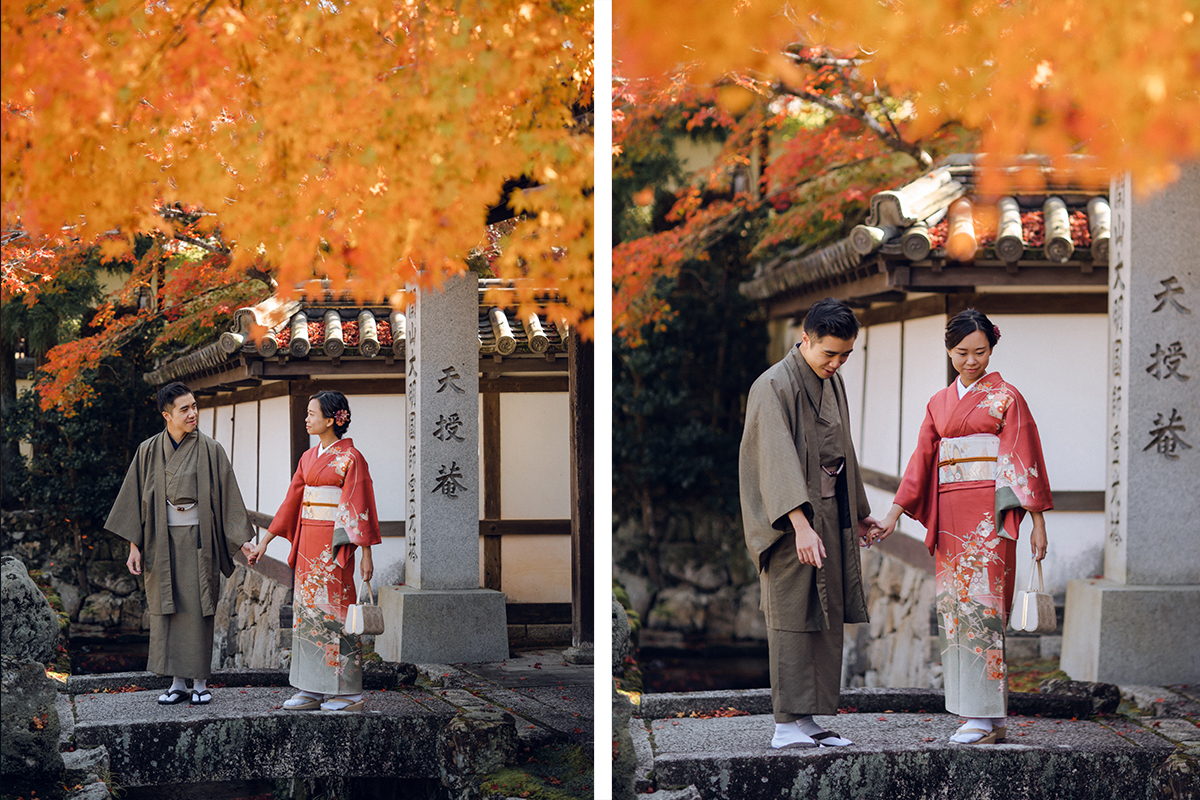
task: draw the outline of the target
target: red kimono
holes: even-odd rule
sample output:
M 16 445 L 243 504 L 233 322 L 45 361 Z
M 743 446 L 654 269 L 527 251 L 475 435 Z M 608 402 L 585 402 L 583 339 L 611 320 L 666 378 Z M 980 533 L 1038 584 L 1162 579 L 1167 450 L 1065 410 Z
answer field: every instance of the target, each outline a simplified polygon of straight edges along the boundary
M 365 460 L 350 439 L 341 439 L 319 456 L 319 448 L 311 448 L 302 455 L 297 470 L 269 529 L 272 534 L 288 538 L 292 546 L 287 563 L 295 570 L 293 641 L 289 682 L 297 688 L 324 695 L 361 693 L 361 649 L 359 638 L 342 631 L 348 606 L 355 601 L 354 548 L 381 543 L 372 480 Z
M 1004 630 L 1014 591 L 1015 545 L 1024 511 L 1044 511 L 1053 508 L 1037 427 L 1021 394 L 993 371 L 970 386 L 960 400 L 956 382 L 930 398 L 918 440 L 894 502 L 927 528 L 926 543 L 936 560 L 937 607 L 947 710 L 970 718 L 1001 717 L 1006 715 L 1007 679 L 1004 655 Z

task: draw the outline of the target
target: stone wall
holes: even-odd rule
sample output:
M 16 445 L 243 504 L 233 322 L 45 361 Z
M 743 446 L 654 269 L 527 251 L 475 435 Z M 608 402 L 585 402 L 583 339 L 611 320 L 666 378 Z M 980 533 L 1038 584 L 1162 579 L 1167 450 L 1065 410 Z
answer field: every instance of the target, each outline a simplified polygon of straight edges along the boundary
M 613 576 L 627 589 L 632 607 L 643 619 L 639 646 L 699 649 L 707 646 L 737 644 L 765 646 L 767 631 L 759 606 L 760 592 L 755 567 L 745 548 L 739 519 L 679 515 L 663 522 L 661 540 L 649 542 L 638 521 L 625 521 L 615 529 Z M 884 552 L 880 547 L 860 551 L 871 623 L 847 626 L 842 683 L 848 686 L 941 688 L 941 668 L 933 617 L 934 583 L 931 565 L 922 564 L 923 544 L 911 540 Z M 897 533 L 895 545 L 903 542 Z M 650 577 L 657 572 L 659 583 Z
M 87 587 L 81 587 L 75 566 L 76 558 L 72 546 L 60 537 L 58 543 L 47 533 L 48 527 L 41 513 L 28 511 L 0 511 L 0 554 L 17 556 L 32 570 L 38 570 L 45 574 L 63 603 L 64 609 L 71 620 L 73 631 L 84 630 L 90 633 L 148 633 L 149 627 L 145 598 L 139 579 L 127 570 L 128 543 L 106 532 L 88 536 L 83 543 L 88 555 L 86 570 Z
M 289 576 L 285 574 L 286 566 L 265 558 L 262 563 L 268 567 L 267 572 L 280 572 L 278 576 L 287 579 L 287 584 L 240 564 L 231 576 L 224 580 L 216 614 L 212 665 L 214 669 L 241 667 L 250 668 L 286 668 L 290 666 L 290 653 L 292 632 L 290 623 L 292 594 Z M 280 625 L 281 610 L 285 612 L 284 626 Z M 282 566 L 283 570 L 270 570 L 271 566 Z

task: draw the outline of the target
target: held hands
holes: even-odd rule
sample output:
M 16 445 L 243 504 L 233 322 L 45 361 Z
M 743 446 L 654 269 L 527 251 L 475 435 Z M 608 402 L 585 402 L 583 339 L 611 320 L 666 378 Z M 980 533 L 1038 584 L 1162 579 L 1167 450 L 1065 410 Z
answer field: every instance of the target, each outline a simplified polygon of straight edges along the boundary
M 138 575 L 142 574 L 142 556 L 137 546 L 131 543 L 129 555 L 127 559 L 127 568 L 131 574 Z
M 858 532 L 860 540 L 860 546 L 869 548 L 875 540 L 873 535 L 881 529 L 879 521 L 869 515 L 858 522 Z
M 246 557 L 248 564 L 254 566 L 264 555 L 267 548 L 267 542 L 264 538 L 257 546 L 252 548 L 247 553 L 247 548 L 250 547 L 249 541 L 242 546 L 242 550 Z
M 895 530 L 903 510 L 900 506 L 894 504 L 882 521 L 877 521 L 869 516 L 860 522 L 860 536 L 862 536 L 861 530 L 864 524 L 870 524 L 866 535 L 862 537 L 864 546 L 869 547 L 886 538 Z

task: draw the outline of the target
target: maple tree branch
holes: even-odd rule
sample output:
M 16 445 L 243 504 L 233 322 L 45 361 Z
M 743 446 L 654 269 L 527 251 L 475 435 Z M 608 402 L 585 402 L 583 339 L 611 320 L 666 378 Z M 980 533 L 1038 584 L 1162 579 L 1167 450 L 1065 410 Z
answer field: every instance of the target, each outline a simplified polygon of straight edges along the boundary
M 818 66 L 830 66 L 844 68 L 851 68 L 859 66 L 864 63 L 864 59 L 848 58 L 839 58 L 821 55 L 805 55 L 801 52 L 809 47 L 801 43 L 793 43 L 786 46 L 784 50 L 786 55 L 795 62 Z
M 891 149 L 908 154 L 922 166 L 927 167 L 932 164 L 932 158 L 917 144 L 908 142 L 898 136 L 888 132 L 876 118 L 860 106 L 843 104 L 819 94 L 787 85 L 783 80 L 778 80 L 772 85 L 773 92 L 799 98 L 816 104 L 836 114 L 856 118 Z

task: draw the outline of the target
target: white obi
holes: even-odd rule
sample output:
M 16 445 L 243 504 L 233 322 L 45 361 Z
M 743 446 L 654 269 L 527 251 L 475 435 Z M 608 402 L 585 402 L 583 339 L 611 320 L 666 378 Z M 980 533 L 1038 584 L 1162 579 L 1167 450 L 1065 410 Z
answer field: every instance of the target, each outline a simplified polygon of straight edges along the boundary
M 335 521 L 337 508 L 341 498 L 342 488 L 337 486 L 323 485 L 321 486 L 306 486 L 304 490 L 301 517 L 303 519 Z
M 186 504 L 167 504 L 167 523 L 169 527 L 183 527 L 196 525 L 200 524 L 198 503 L 193 502 Z
M 992 434 L 974 434 L 968 436 L 942 439 L 939 443 L 938 464 L 938 484 L 947 484 L 974 481 L 994 481 L 997 476 L 997 463 L 999 447 L 999 436 Z

